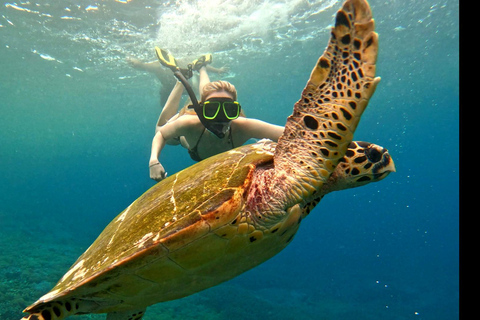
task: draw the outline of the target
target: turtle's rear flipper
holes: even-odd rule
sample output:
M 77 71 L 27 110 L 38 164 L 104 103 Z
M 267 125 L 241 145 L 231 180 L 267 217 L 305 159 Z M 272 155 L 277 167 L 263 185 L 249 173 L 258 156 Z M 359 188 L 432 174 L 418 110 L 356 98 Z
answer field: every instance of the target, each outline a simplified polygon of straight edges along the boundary
M 60 301 L 54 301 L 42 302 L 41 299 L 31 306 L 27 307 L 24 311 L 30 313 L 29 315 L 25 315 L 21 320 L 61 320 L 65 319 L 70 316 L 77 314 L 83 310 L 87 303 L 72 300 L 68 299 Z M 49 300 L 46 297 L 45 300 Z
M 179 68 L 175 59 L 171 54 L 164 50 L 158 47 L 155 47 L 155 51 L 158 59 L 161 64 L 166 67 L 171 69 L 174 72 L 179 70 Z
M 133 310 L 128 311 L 124 312 L 116 312 L 108 313 L 107 316 L 106 320 L 141 320 L 144 314 L 146 309 L 144 307 L 143 309 Z

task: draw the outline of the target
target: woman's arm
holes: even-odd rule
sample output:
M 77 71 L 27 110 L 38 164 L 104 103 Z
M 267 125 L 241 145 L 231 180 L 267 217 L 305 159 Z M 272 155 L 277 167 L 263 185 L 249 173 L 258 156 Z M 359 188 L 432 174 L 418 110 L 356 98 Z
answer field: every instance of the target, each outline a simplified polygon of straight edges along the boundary
M 182 126 L 184 123 L 183 117 L 181 117 L 169 123 L 168 123 L 161 127 L 159 127 L 152 141 L 151 153 L 150 158 L 149 165 L 151 165 L 159 162 L 160 154 L 167 142 L 167 140 L 180 136 L 183 130 Z
M 272 124 L 257 119 L 247 118 L 241 117 L 234 120 L 235 126 L 232 132 L 235 136 L 237 134 L 236 129 L 241 136 L 242 140 L 246 141 L 252 138 L 257 139 L 261 139 L 266 138 L 277 142 L 279 137 L 283 134 L 284 128 L 285 127 Z
M 159 181 L 165 178 L 167 174 L 166 173 L 164 168 L 158 160 L 161 152 L 165 146 L 166 142 L 161 132 L 162 131 L 157 131 L 152 141 L 151 154 L 149 162 L 149 166 L 150 178 L 154 180 Z
M 149 163 L 150 173 L 150 177 L 155 180 L 159 181 L 165 178 L 166 174 L 164 169 L 159 160 L 160 159 L 160 155 L 166 144 L 168 140 L 184 135 L 188 132 L 191 125 L 191 117 L 187 116 L 181 116 L 175 120 L 168 123 L 163 126 L 159 127 L 152 141 L 151 153 Z

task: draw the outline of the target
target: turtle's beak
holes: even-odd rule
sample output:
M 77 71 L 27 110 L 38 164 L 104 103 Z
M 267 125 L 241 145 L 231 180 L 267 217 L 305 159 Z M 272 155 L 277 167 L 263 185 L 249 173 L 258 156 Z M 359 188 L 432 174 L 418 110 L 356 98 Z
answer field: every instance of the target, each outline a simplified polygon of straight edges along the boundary
M 396 172 L 396 168 L 394 162 L 387 149 L 383 148 L 382 149 L 380 153 L 381 155 L 381 159 L 376 163 L 374 171 L 375 177 L 379 182 L 381 180 L 388 176 L 391 172 Z
M 387 151 L 387 153 L 389 164 L 385 167 L 386 172 L 387 171 L 392 172 L 396 172 L 396 168 L 394 162 L 392 158 L 388 153 Z

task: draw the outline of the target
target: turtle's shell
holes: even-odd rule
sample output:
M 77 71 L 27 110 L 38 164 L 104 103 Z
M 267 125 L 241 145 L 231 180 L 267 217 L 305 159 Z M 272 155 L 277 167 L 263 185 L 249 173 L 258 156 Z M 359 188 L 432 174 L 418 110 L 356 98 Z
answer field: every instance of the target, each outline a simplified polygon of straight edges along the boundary
M 52 290 L 27 309 L 27 311 L 44 302 L 74 298 L 95 301 L 102 307 L 90 311 L 99 313 L 125 310 L 182 297 L 212 286 L 234 277 L 268 259 L 284 248 L 288 241 L 278 241 L 293 235 L 298 228 L 288 228 L 288 232 L 277 232 L 293 225 L 292 219 L 298 220 L 299 214 L 294 215 L 270 229 L 259 231 L 245 221 L 244 208 L 246 196 L 253 175 L 259 166 L 268 166 L 272 162 L 275 143 L 263 140 L 255 144 L 244 146 L 202 161 L 160 182 L 147 191 L 114 219 L 104 230 L 92 245 L 80 257 Z M 275 233 L 274 240 L 267 239 Z M 250 258 L 242 259 L 243 254 Z

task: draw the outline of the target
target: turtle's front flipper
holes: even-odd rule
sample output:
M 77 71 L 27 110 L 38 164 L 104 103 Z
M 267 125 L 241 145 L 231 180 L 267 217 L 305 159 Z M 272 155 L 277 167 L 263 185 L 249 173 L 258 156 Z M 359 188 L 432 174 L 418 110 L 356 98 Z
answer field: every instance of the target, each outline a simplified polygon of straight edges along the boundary
M 380 79 L 375 76 L 375 66 L 378 49 L 378 37 L 374 30 L 374 22 L 367 0 L 347 0 L 337 13 L 329 44 L 315 66 L 299 101 L 295 104 L 293 114 L 288 118 L 284 133 L 279 140 L 275 153 L 275 163 L 276 179 L 273 184 L 280 186 L 279 193 L 287 192 L 287 206 L 292 205 L 302 199 L 307 198 L 322 187 L 334 171 L 339 161 L 344 155 L 350 143 L 361 116 Z
M 108 313 L 107 316 L 106 320 L 141 320 L 144 314 L 146 309 L 144 307 L 143 309 L 133 310 L 128 311 L 124 312 L 116 312 Z

